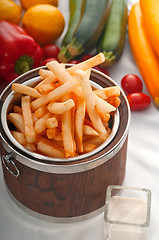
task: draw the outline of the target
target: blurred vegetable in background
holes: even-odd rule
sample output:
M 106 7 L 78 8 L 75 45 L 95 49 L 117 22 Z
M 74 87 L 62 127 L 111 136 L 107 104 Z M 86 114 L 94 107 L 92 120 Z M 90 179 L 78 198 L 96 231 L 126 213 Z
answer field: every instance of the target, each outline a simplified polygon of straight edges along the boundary
M 56 41 L 60 36 L 64 30 L 65 22 L 63 15 L 57 8 L 49 4 L 40 4 L 34 6 L 30 8 L 25 12 L 23 17 L 22 20 L 22 26 L 28 34 L 32 36 L 35 40 L 37 42 L 41 45 L 42 45 Z
M 127 10 L 127 1 L 125 0 L 113 0 L 112 3 L 111 9 L 103 31 L 101 35 L 97 44 L 97 52 L 103 52 L 105 56 L 106 59 L 104 63 L 102 63 L 102 66 L 106 67 L 111 65 L 118 60 L 121 56 L 124 48 L 125 42 L 128 15 Z
M 79 19 L 79 22 L 72 36 L 71 40 L 68 44 L 67 46 L 62 46 L 61 50 L 59 54 L 58 58 L 60 62 L 67 62 L 73 59 L 86 51 L 87 51 L 94 47 L 98 40 L 104 27 L 106 20 L 107 20 L 111 5 L 112 0 L 87 0 L 85 1 L 84 2 L 84 11 L 83 15 L 81 12 L 82 17 L 83 18 Z M 75 11 L 75 8 L 71 8 L 70 11 Z M 70 16 L 75 13 L 70 12 Z M 68 31 L 72 31 L 71 27 L 70 29 L 69 27 Z M 73 26 L 70 23 L 69 26 Z M 75 4 L 77 4 L 76 2 L 75 0 Z
M 33 68 L 40 66 L 43 58 L 43 52 L 40 46 L 35 42 L 33 38 L 26 33 L 21 27 L 15 24 L 5 21 L 1 20 L 0 23 L 0 76 L 9 82 L 21 74 Z
M 129 16 L 128 22 L 128 26 L 129 40 L 132 52 L 133 55 L 139 70 L 146 85 L 148 90 L 154 101 L 154 102 L 158 108 L 159 106 L 159 59 L 153 50 L 152 46 L 149 40 L 144 23 L 139 3 L 135 3 L 131 9 Z
M 69 6 L 70 12 L 69 25 L 66 33 L 64 37 L 62 42 L 62 46 L 67 46 L 71 41 L 73 37 L 73 35 L 77 27 L 81 20 L 84 13 L 84 9 L 85 1 L 81 0 L 69 0 Z
M 154 50 L 158 56 L 159 58 L 159 0 L 140 0 L 140 6 L 143 18 L 145 28 L 147 33 L 149 37 L 149 39 L 151 43 Z
M 13 1 L 9 0 L 0 0 L 0 20 L 5 20 L 13 23 L 18 24 L 20 23 L 22 11 L 22 7 L 21 6 L 14 3 Z
M 60 51 L 59 47 L 57 45 L 50 43 L 43 46 L 43 51 L 44 57 L 49 58 L 57 58 Z
M 51 57 L 49 58 L 45 58 L 42 62 L 42 66 L 44 66 L 48 63 L 52 61 L 59 61 L 55 58 Z
M 133 111 L 139 111 L 144 110 L 149 107 L 151 102 L 151 98 L 146 94 L 142 93 L 142 91 L 143 85 L 141 80 L 137 75 L 133 74 L 126 74 L 121 80 L 121 85 L 124 91 L 127 96 L 128 101 L 130 105 L 130 109 Z
M 125 93 L 127 94 L 135 92 L 142 92 L 143 85 L 141 80 L 137 75 L 133 74 L 128 74 L 124 76 L 121 81 L 121 85 Z
M 23 8 L 26 10 L 31 7 L 38 4 L 48 4 L 52 5 L 56 7 L 58 6 L 58 0 L 20 0 L 20 2 Z
M 125 38 L 127 27 L 127 17 L 128 19 L 128 31 L 130 47 L 138 68 L 147 88 L 157 107 L 159 107 L 159 83 L 158 79 L 159 73 L 159 14 L 159 0 L 141 0 L 131 8 L 129 17 L 127 11 L 127 0 L 69 0 L 70 14 L 69 24 L 66 32 L 62 40 L 62 45 L 61 50 L 56 42 L 63 33 L 65 25 L 65 21 L 63 13 L 58 10 L 59 0 L 21 0 L 17 1 L 7 0 L 0 0 L 0 20 L 5 20 L 0 22 L 0 75 L 1 83 L 4 79 L 9 82 L 21 74 L 31 69 L 45 64 L 50 61 L 56 60 L 76 64 L 91 57 L 98 52 L 104 52 L 106 59 L 105 63 L 95 68 L 108 75 L 108 71 L 104 68 L 112 65 L 120 59 L 125 45 Z M 129 74 L 122 80 L 121 84 L 126 94 L 142 91 L 142 82 L 133 74 Z M 130 98 L 135 100 L 135 105 L 138 101 L 134 95 Z M 7 25 L 9 22 L 18 24 L 16 25 Z M 21 6 L 16 4 L 18 1 Z M 22 15 L 22 6 L 24 10 Z
M 151 102 L 151 100 L 149 96 L 143 93 L 135 92 L 136 93 L 131 93 L 127 95 L 127 98 L 130 105 L 130 109 L 133 111 L 139 111 L 144 110 L 149 107 L 149 106 Z

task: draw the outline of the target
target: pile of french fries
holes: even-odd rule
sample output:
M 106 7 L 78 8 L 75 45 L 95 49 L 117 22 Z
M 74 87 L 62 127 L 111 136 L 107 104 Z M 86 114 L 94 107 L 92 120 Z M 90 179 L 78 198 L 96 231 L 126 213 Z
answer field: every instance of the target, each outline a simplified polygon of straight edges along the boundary
M 110 116 L 120 104 L 120 88 L 116 86 L 99 89 L 93 89 L 90 82 L 91 68 L 104 62 L 105 58 L 103 54 L 99 52 L 99 54 L 85 61 L 66 69 L 64 64 L 61 64 L 56 61 L 49 62 L 46 66 L 48 70 L 40 68 L 39 73 L 41 81 L 34 87 L 27 86 L 22 84 L 14 83 L 12 85 L 12 90 L 22 94 L 21 101 L 21 106 L 13 105 L 13 112 L 8 114 L 8 121 L 9 125 L 14 125 L 14 131 L 12 127 L 11 133 L 16 140 L 28 150 L 34 152 L 47 156 L 55 158 L 68 158 L 77 156 L 91 151 L 95 149 L 107 139 L 111 132 L 109 125 Z

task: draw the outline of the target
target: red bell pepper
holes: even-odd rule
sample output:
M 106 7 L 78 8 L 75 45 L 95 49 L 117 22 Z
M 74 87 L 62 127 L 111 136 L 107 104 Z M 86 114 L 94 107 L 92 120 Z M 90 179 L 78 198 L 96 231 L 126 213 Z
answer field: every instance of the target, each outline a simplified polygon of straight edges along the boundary
M 36 43 L 34 39 L 30 36 L 19 26 L 18 25 L 1 20 L 0 23 L 0 79 L 4 79 L 10 82 L 15 78 L 25 72 L 33 68 L 40 66 L 43 59 L 43 52 L 41 47 Z

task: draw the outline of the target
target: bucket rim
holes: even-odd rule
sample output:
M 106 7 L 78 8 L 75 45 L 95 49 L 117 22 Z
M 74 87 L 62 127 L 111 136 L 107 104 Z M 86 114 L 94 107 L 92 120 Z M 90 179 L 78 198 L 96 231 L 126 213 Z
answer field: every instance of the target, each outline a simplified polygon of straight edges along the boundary
M 6 132 L 4 128 L 4 120 L 2 117 L 3 114 L 7 112 L 6 105 L 7 105 L 5 101 L 4 101 L 0 110 L 1 112 L 1 120 L 0 120 L 3 130 L 3 134 L 1 134 L 2 141 L 5 141 L 5 139 L 8 139 L 10 141 L 8 143 L 13 152 L 15 152 L 16 156 L 16 160 L 17 160 L 21 162 L 19 155 L 20 156 L 26 160 L 26 161 L 22 161 L 24 165 L 33 166 L 37 168 L 41 171 L 44 170 L 43 166 L 46 166 L 46 169 L 51 167 L 51 163 L 53 165 L 54 169 L 55 173 L 56 172 L 55 168 L 57 168 L 57 172 L 59 172 L 60 166 L 62 169 L 66 167 L 66 169 L 72 169 L 75 167 L 80 168 L 80 172 L 82 167 L 83 171 L 87 170 L 85 169 L 89 169 L 101 164 L 101 163 L 97 164 L 94 164 L 97 160 L 105 158 L 104 160 L 100 160 L 99 162 L 104 162 L 106 161 L 121 148 L 128 133 L 128 130 L 130 122 L 130 110 L 128 102 L 126 97 L 122 89 L 120 88 L 121 93 L 123 97 L 127 107 L 128 120 L 123 134 L 120 139 L 113 147 L 113 148 L 104 154 L 100 156 L 96 157 L 96 152 L 99 152 L 98 153 L 106 147 L 113 140 L 116 135 L 117 130 L 118 132 L 118 127 L 116 127 L 114 137 L 113 135 L 113 139 L 111 135 L 110 140 L 108 138 L 108 144 L 102 143 L 98 148 L 93 151 L 87 154 L 82 154 L 79 158 L 79 159 L 72 158 L 68 158 L 67 161 L 66 160 L 64 162 L 67 162 L 67 165 L 61 165 L 62 161 L 61 159 L 57 159 L 49 157 L 46 157 L 40 154 L 29 152 L 30 151 L 26 152 L 22 149 L 18 149 L 17 145 L 15 149 L 15 145 L 9 138 L 7 134 L 7 138 L 5 137 Z M 16 82 L 22 79 L 30 74 L 37 72 L 42 68 L 47 68 L 43 66 L 32 70 L 24 74 L 17 78 L 7 86 L 7 88 L 2 92 L 1 97 L 2 100 L 4 93 L 10 89 L 13 82 Z M 103 73 L 102 73 L 95 69 L 92 69 L 92 73 L 104 77 L 114 85 L 119 86 L 113 79 Z M 116 114 L 116 118 L 117 122 L 120 121 L 119 111 L 117 108 Z M 93 158 L 93 159 L 83 162 L 78 161 L 90 157 L 90 153 Z M 68 64 L 65 66 L 72 66 L 72 64 Z M 50 163 L 48 163 L 48 158 L 50 161 Z M 11 90 L 10 94 L 13 94 Z M 76 161 L 78 162 L 76 163 L 72 163 Z M 26 154 L 27 155 L 24 155 L 24 151 Z M 35 78 L 34 76 L 31 80 Z M 27 161 L 31 162 L 30 163 L 26 162 Z M 11 136 L 10 132 L 9 136 Z M 45 162 L 47 159 L 47 163 Z M 19 146 L 21 147 L 20 143 Z M 32 159 L 29 158 L 32 157 Z M 91 166 L 86 166 L 89 165 Z

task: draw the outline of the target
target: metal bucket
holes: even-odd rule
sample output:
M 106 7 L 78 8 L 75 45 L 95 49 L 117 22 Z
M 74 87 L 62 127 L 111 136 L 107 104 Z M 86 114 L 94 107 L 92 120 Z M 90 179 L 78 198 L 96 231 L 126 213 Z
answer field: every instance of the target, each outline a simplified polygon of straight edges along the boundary
M 30 212 L 43 216 L 50 217 L 58 222 L 64 219 L 68 220 L 78 218 L 86 218 L 101 209 L 105 203 L 106 188 L 110 185 L 122 185 L 125 175 L 127 148 L 128 133 L 130 118 L 130 111 L 128 102 L 122 90 L 120 95 L 121 103 L 113 117 L 112 132 L 110 136 L 103 144 L 93 151 L 74 158 L 62 159 L 46 157 L 39 154 L 30 152 L 20 145 L 12 136 L 8 127 L 7 120 L 7 115 L 11 110 L 12 104 L 18 101 L 20 95 L 13 92 L 10 85 L 1 93 L 0 120 L 0 124 L 1 132 L 0 136 L 1 144 L 1 157 L 5 183 L 7 188 L 13 197 L 22 206 Z M 92 86 L 97 88 L 117 85 L 111 78 L 96 70 L 92 70 L 91 76 Z M 30 85 L 36 84 L 39 80 L 39 67 L 24 74 L 17 78 L 14 82 Z

